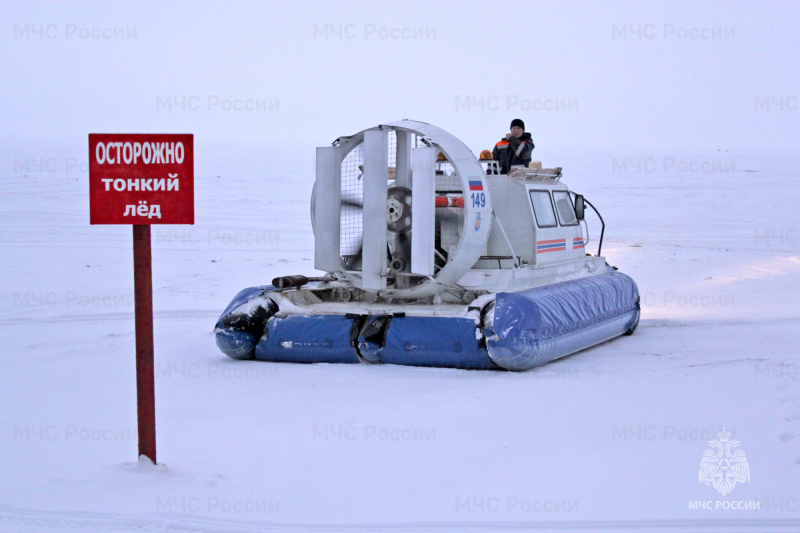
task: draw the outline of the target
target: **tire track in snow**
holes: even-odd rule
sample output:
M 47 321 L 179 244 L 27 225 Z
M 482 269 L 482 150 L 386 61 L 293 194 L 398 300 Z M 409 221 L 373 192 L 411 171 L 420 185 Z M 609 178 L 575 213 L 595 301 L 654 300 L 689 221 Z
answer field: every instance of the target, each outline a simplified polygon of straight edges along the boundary
M 610 520 L 515 522 L 495 521 L 471 522 L 458 521 L 343 524 L 290 523 L 278 522 L 249 522 L 180 515 L 174 515 L 170 518 L 152 514 L 124 514 L 39 511 L 0 505 L 0 528 L 12 527 L 17 532 L 97 531 L 107 533 L 178 531 L 209 533 L 292 532 L 386 532 L 412 531 L 453 532 L 518 531 L 650 531 L 669 532 L 676 531 L 747 532 L 768 530 L 773 532 L 796 531 L 800 528 L 800 519 L 784 519 L 648 520 Z
M 130 312 L 85 314 L 66 315 L 51 317 L 25 317 L 0 319 L 0 326 L 18 326 L 63 323 L 92 323 L 101 322 L 128 321 L 134 322 L 134 311 Z M 218 318 L 221 311 L 217 310 L 177 310 L 173 311 L 154 311 L 154 319 L 165 320 L 210 320 L 214 321 Z

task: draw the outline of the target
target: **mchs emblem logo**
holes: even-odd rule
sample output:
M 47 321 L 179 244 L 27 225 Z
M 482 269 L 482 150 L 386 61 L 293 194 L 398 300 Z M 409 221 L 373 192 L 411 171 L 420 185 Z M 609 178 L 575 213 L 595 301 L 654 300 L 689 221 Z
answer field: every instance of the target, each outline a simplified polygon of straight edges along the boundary
M 743 450 L 739 449 L 734 452 L 733 449 L 740 446 L 739 440 L 731 439 L 731 433 L 724 429 L 717 434 L 718 440 L 709 441 L 710 448 L 704 452 L 699 471 L 699 481 L 707 485 L 713 484 L 714 488 L 725 497 L 734 488 L 737 483 L 747 483 L 750 479 L 749 467 Z

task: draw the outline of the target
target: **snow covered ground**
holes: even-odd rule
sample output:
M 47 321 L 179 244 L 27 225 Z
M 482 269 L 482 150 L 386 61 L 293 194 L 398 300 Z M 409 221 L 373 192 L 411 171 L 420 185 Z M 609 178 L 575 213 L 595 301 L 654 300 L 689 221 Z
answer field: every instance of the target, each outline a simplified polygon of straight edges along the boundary
M 137 463 L 131 228 L 89 225 L 86 145 L 3 137 L 0 156 L 3 187 L 0 197 L 0 341 L 4 347 L 0 413 L 0 531 L 351 531 L 640 530 L 797 531 L 800 526 L 800 333 L 797 302 L 800 295 L 799 152 L 643 152 L 636 150 L 538 152 L 547 166 L 564 166 L 565 182 L 596 204 L 608 223 L 603 255 L 638 282 L 644 301 L 638 332 L 523 374 L 361 365 L 298 365 L 230 361 L 215 347 L 212 328 L 219 313 L 240 288 L 267 282 L 277 275 L 313 273 L 313 245 L 308 204 L 313 178 L 313 148 L 286 161 L 283 146 L 227 146 L 196 139 L 196 225 L 153 227 L 158 466 Z M 702 454 L 725 427 L 741 442 L 752 477 L 725 496 L 697 481 Z M 591 250 L 597 245 L 598 225 L 593 224 Z

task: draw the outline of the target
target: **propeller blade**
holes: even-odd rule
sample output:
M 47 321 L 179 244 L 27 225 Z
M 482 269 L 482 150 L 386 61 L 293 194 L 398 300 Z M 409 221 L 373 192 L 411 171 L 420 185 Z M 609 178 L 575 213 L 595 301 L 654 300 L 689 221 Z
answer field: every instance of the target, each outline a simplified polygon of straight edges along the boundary
M 343 204 L 340 212 L 341 242 L 341 253 L 343 257 L 347 257 L 360 255 L 363 244 L 363 207 L 357 205 Z
M 355 207 L 363 209 L 363 199 L 360 201 L 349 198 L 343 197 L 341 201 L 341 206 Z

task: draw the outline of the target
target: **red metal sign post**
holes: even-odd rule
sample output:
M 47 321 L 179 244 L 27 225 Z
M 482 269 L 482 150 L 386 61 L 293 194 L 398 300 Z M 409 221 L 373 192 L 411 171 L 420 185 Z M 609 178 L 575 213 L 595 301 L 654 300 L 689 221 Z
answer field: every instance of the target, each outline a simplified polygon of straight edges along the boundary
M 151 248 L 151 234 L 149 225 L 133 225 L 135 316 L 137 395 L 137 409 L 139 454 L 148 457 L 156 465 L 155 403 L 154 382 L 154 359 Z
M 187 134 L 89 134 L 90 186 L 90 224 L 133 224 L 137 394 L 139 456 L 147 456 L 155 465 L 156 459 L 153 318 L 152 290 L 151 224 L 194 224 L 194 198 L 193 135 Z

